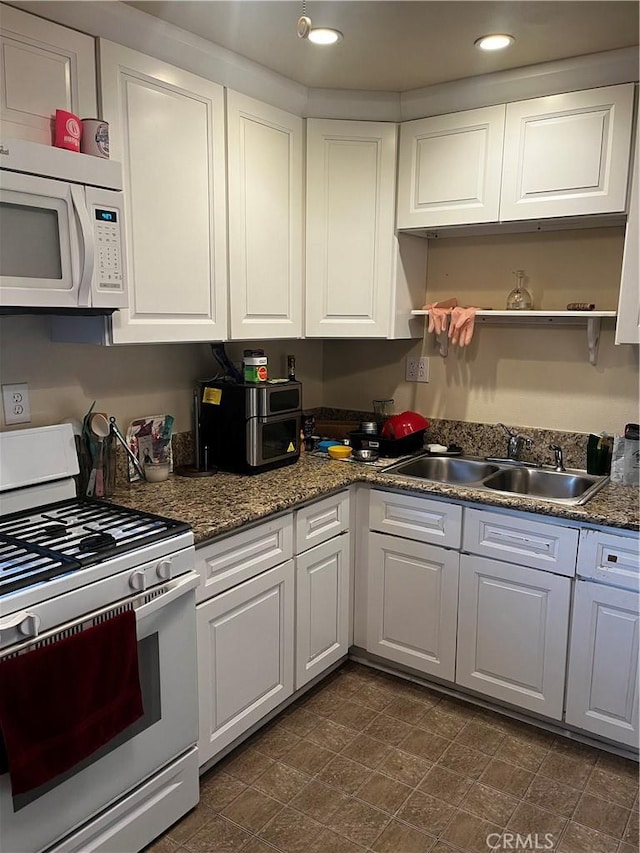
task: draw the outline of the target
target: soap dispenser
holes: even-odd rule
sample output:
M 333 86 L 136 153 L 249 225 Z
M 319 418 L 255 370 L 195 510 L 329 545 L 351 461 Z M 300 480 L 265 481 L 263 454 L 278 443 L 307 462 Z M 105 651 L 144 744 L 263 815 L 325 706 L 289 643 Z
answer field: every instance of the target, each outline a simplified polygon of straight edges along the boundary
M 516 270 L 514 274 L 516 278 L 516 287 L 508 294 L 506 306 L 507 310 L 531 310 L 533 307 L 533 300 L 529 291 L 523 287 L 522 283 L 525 275 L 523 270 Z

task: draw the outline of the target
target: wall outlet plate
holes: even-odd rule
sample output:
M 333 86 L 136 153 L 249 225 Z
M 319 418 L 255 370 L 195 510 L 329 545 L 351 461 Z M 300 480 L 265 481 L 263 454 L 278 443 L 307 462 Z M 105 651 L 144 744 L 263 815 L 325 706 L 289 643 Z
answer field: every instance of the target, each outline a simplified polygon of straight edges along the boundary
M 406 366 L 405 381 L 421 382 L 429 382 L 429 374 L 430 370 L 428 357 L 421 357 L 417 358 L 411 357 L 406 358 Z
M 2 397 L 5 425 L 9 425 L 23 423 L 28 423 L 31 421 L 28 386 L 25 382 L 21 384 L 2 385 Z

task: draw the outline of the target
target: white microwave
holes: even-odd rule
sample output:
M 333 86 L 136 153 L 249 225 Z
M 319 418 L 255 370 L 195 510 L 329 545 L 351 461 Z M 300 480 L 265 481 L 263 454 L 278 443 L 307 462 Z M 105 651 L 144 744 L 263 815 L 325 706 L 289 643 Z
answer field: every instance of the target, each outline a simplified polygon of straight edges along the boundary
M 105 159 L 21 140 L 2 140 L 0 146 L 0 308 L 61 309 L 110 310 L 128 306 L 127 289 L 122 171 L 119 163 Z

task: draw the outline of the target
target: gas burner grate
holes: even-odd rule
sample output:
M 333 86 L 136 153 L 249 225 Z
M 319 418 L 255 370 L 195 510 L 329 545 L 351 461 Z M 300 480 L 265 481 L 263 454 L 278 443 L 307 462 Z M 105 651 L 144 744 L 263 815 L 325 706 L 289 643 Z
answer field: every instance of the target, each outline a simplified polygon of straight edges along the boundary
M 0 598 L 5 594 L 49 580 L 72 571 L 79 569 L 81 565 L 78 561 L 64 555 L 56 555 L 36 545 L 27 543 L 9 536 L 0 534 Z
M 0 521 L 0 596 L 59 576 L 176 535 L 189 529 L 188 524 L 135 510 L 88 499 L 70 499 L 33 510 L 23 511 L 5 516 Z

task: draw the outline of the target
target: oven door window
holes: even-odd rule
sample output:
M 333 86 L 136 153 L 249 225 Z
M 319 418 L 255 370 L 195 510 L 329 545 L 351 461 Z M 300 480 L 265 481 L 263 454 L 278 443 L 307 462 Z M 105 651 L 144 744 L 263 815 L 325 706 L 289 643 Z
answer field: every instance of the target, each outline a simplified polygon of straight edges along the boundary
M 282 419 L 264 419 L 260 420 L 261 450 L 262 460 L 266 462 L 281 457 L 293 454 L 298 449 L 299 435 L 299 417 L 294 417 Z

